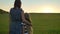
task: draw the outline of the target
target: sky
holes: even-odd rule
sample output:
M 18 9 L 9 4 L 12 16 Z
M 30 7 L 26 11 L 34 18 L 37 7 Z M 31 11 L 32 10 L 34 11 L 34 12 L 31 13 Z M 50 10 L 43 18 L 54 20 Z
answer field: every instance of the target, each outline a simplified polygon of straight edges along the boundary
M 22 2 L 22 9 L 25 11 L 23 12 L 32 13 L 60 13 L 60 0 L 21 0 Z M 10 12 L 10 10 L 14 5 L 14 1 L 16 0 L 0 0 L 0 9 L 2 9 L 6 11 Z

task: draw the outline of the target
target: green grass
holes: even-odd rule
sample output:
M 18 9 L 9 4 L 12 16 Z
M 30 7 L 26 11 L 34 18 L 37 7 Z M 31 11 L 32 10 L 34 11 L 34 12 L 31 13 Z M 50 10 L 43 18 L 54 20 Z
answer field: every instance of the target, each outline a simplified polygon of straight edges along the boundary
M 32 13 L 31 15 L 33 27 L 33 33 L 36 34 L 60 34 L 60 13 L 56 13 L 52 14 L 48 13 L 34 13 L 36 14 Z M 8 34 L 9 28 L 9 15 L 7 14 L 0 14 L 0 34 Z
M 8 14 L 0 14 L 0 34 L 7 34 L 9 29 L 8 27 L 9 25 L 9 19 L 7 18 L 9 18 Z

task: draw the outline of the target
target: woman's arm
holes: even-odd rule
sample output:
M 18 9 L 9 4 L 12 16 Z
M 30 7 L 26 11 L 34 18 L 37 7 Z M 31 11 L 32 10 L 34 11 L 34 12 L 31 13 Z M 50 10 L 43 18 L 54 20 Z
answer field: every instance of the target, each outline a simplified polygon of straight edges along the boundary
M 9 22 L 11 22 L 11 15 L 12 9 L 11 7 L 9 14 Z

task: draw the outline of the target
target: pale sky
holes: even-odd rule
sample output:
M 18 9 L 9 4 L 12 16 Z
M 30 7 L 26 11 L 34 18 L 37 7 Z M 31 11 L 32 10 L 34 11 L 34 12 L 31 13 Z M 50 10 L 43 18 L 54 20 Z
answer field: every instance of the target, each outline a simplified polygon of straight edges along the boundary
M 22 7 L 24 11 L 25 12 L 38 13 L 60 13 L 60 0 L 21 0 L 22 2 Z M 0 0 L 0 9 L 2 9 L 9 12 L 10 8 L 12 8 L 14 4 L 14 1 L 16 0 Z

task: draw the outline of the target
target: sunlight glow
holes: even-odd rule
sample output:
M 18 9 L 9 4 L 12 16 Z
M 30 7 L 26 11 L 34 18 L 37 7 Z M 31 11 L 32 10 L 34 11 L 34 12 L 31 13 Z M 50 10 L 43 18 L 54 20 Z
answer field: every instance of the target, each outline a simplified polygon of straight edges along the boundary
M 30 11 L 33 13 L 57 13 L 57 9 L 52 5 L 45 5 L 47 6 L 44 5 L 42 6 L 37 6 Z
M 55 8 L 52 6 L 43 6 L 42 5 L 41 10 L 38 10 L 42 13 L 54 13 L 55 12 Z
M 44 13 L 51 13 L 55 11 L 51 8 L 45 8 L 41 11 Z

